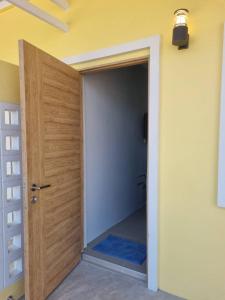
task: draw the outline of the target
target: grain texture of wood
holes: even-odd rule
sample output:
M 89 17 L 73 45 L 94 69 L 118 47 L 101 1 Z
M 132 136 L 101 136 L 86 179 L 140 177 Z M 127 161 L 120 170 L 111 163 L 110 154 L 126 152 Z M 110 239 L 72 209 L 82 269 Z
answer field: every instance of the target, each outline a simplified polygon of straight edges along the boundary
M 70 67 L 24 41 L 19 41 L 20 53 L 20 76 L 22 123 L 23 157 L 24 201 L 25 259 L 25 291 L 27 300 L 44 300 L 61 282 L 79 262 L 83 245 L 83 160 L 82 113 L 81 79 L 79 73 Z M 33 183 L 38 185 L 51 184 L 49 188 L 34 192 L 30 191 Z M 38 201 L 34 204 L 30 203 L 32 196 L 38 196 Z

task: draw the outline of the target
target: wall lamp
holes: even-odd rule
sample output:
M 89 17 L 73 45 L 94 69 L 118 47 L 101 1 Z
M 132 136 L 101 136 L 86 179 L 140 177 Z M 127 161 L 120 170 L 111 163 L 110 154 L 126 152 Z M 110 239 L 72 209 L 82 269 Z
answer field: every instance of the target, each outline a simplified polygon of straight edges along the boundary
M 175 18 L 175 22 L 173 30 L 173 33 L 172 44 L 178 47 L 179 50 L 186 49 L 187 49 L 189 45 L 189 41 L 188 24 L 187 25 L 189 10 L 185 9 L 179 9 L 174 12 Z

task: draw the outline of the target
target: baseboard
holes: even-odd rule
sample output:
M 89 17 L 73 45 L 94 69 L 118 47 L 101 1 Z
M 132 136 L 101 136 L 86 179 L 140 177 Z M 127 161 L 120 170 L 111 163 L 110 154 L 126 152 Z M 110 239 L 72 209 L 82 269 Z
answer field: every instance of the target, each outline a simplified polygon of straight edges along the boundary
M 147 275 L 137 271 L 112 263 L 105 260 L 100 259 L 96 257 L 83 253 L 82 258 L 83 260 L 105 268 L 111 270 L 127 275 L 143 281 L 146 281 L 147 279 Z

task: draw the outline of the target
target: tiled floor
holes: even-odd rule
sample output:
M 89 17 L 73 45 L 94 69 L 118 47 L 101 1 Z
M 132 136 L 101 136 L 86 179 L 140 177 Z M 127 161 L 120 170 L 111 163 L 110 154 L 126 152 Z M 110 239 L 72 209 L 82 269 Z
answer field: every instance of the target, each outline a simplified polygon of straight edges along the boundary
M 86 262 L 82 261 L 78 266 L 64 281 L 47 300 L 120 300 L 181 300 L 181 298 L 176 297 L 160 291 L 161 292 L 154 293 L 147 290 L 145 283 L 128 276 L 99 267 Z
M 83 253 L 105 260 L 119 265 L 142 273 L 146 273 L 146 261 L 141 265 L 137 265 L 129 263 L 128 261 L 119 259 L 114 257 L 104 255 L 100 253 L 93 250 L 92 248 L 101 241 L 105 239 L 110 234 L 114 235 L 144 244 L 146 244 L 146 208 L 142 208 L 121 222 L 112 227 L 94 240 L 88 244 L 88 246 Z
M 81 262 L 75 269 L 63 282 L 48 298 L 48 300 L 180 300 L 182 299 L 160 291 L 156 293 L 150 292 L 147 288 L 145 282 L 114 271 L 109 270 L 84 261 Z M 145 209 L 142 209 L 115 226 L 91 243 L 90 247 L 97 241 L 102 239 L 102 237 L 106 236 L 110 233 L 131 239 L 135 241 L 144 243 L 146 239 L 146 224 Z M 119 262 L 119 264 L 127 264 L 124 262 Z M 143 266 L 140 270 L 144 271 Z

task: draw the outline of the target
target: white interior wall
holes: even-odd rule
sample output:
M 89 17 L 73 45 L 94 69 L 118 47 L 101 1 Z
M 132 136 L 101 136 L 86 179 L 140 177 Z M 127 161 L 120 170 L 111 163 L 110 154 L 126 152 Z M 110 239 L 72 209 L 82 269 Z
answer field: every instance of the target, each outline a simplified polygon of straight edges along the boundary
M 84 118 L 85 152 L 85 214 L 86 242 L 88 243 L 109 228 L 129 215 L 137 209 L 143 206 L 143 191 L 137 184 L 139 181 L 138 176 L 142 174 L 146 173 L 147 163 L 147 147 L 143 140 L 143 116 L 147 109 L 147 69 L 140 66 L 131 67 L 89 74 L 84 76 Z

